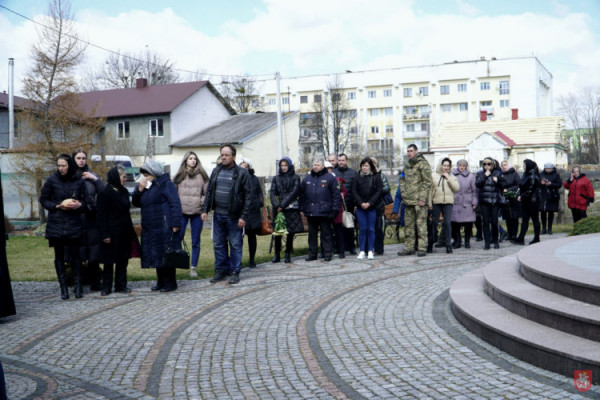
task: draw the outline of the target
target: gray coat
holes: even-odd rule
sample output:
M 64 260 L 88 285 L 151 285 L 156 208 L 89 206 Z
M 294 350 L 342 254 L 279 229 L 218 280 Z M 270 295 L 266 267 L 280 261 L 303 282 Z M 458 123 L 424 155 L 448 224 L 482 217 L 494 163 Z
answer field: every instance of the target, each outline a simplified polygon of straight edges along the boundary
M 476 214 L 473 206 L 478 204 L 478 190 L 475 184 L 475 176 L 467 170 L 462 173 L 457 169 L 453 169 L 452 174 L 458 179 L 460 187 L 458 191 L 454 193 L 455 202 L 452 211 L 451 221 L 459 223 L 468 222 L 475 222 L 476 218 Z

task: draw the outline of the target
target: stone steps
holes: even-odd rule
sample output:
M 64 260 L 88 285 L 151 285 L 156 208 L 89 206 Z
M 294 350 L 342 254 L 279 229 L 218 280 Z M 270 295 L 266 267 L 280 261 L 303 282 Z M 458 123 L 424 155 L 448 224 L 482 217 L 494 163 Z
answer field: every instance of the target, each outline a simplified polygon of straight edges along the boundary
M 578 255 L 560 256 L 577 250 L 577 241 L 590 239 L 585 237 L 552 240 L 526 247 L 517 254 L 499 259 L 484 267 L 466 274 L 453 283 L 450 294 L 453 313 L 460 322 L 476 335 L 504 351 L 522 360 L 546 369 L 572 377 L 575 370 L 592 370 L 593 383 L 600 383 L 600 307 L 596 301 L 600 301 L 600 274 L 577 267 Z M 593 251 L 597 251 L 600 260 L 600 235 L 592 236 Z

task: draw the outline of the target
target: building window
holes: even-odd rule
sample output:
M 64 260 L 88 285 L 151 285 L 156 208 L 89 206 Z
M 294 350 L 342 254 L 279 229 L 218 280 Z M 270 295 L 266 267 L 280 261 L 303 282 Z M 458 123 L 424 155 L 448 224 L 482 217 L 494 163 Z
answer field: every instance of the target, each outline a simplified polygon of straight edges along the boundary
M 356 92 L 348 92 L 347 95 L 348 100 L 355 100 L 356 98 Z
M 459 111 L 467 111 L 468 109 L 468 103 L 459 103 Z
M 269 105 L 271 106 L 276 105 L 276 99 L 274 98 L 269 98 Z
M 442 95 L 446 94 L 450 94 L 450 86 L 448 85 L 441 85 L 440 88 L 440 92 Z
M 427 86 L 425 87 L 420 87 L 419 90 L 419 94 L 422 96 L 428 96 L 428 88 Z
M 130 137 L 130 132 L 129 121 L 124 121 L 122 122 L 118 122 L 117 125 L 117 138 L 120 139 L 125 139 Z
M 289 97 L 283 97 L 282 100 L 282 104 L 287 105 L 289 104 Z
M 358 128 L 355 126 L 353 126 L 349 128 L 349 134 L 354 135 L 356 135 L 358 132 Z
M 419 129 L 423 132 L 427 132 L 429 127 L 428 124 L 429 123 L 421 123 L 421 129 Z
M 409 132 L 414 132 L 415 130 L 415 124 L 407 124 L 406 127 L 406 131 Z
M 405 88 L 404 87 L 403 92 L 404 97 L 412 97 L 412 88 Z
M 457 87 L 457 91 L 460 92 L 466 92 L 467 90 L 467 84 L 458 84 Z
M 490 82 L 488 81 L 486 82 L 480 82 L 480 90 L 490 90 Z
M 305 104 L 308 103 L 308 96 L 300 96 L 300 102 L 301 104 Z
M 452 112 L 452 104 L 442 104 L 442 112 Z
M 500 108 L 508 108 L 509 106 L 509 100 L 500 100 Z
M 383 97 L 392 97 L 392 90 L 390 89 L 385 89 L 383 92 Z
M 379 127 L 377 126 L 371 126 L 371 133 L 377 134 L 378 132 L 379 134 Z
M 384 107 L 384 112 L 385 116 L 393 116 L 393 108 L 391 107 L 386 107 L 385 109 Z
M 375 108 L 371 108 L 373 109 L 368 109 L 369 113 L 369 116 L 374 117 L 380 116 L 379 115 L 379 109 Z
M 393 133 L 393 125 L 386 125 L 385 128 L 385 132 L 388 133 Z
M 481 107 L 491 107 L 492 105 L 492 101 L 481 101 L 480 104 Z
M 319 95 L 315 94 L 313 100 L 314 103 L 321 103 L 322 98 L 320 94 Z
M 373 99 L 371 98 L 376 98 L 376 92 L 375 90 L 372 90 L 368 91 L 368 98 Z
M 510 85 L 509 81 L 500 81 L 499 86 L 499 94 L 502 95 L 508 95 L 510 92 Z
M 259 104 L 257 99 L 252 99 L 251 102 L 251 107 L 256 108 L 258 107 L 258 103 Z
M 415 106 L 409 106 L 405 107 L 405 113 L 408 114 L 412 115 L 417 114 L 417 107 Z
M 164 136 L 163 125 L 163 119 L 154 119 L 149 121 L 149 127 L 150 133 L 149 131 L 150 136 L 157 137 L 162 137 Z

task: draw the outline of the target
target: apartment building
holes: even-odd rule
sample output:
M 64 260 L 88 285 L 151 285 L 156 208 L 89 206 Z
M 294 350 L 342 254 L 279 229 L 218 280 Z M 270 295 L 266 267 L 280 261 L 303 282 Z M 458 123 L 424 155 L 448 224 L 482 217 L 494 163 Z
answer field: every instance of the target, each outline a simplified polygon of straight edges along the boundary
M 379 156 L 390 167 L 397 163 L 408 144 L 415 143 L 424 151 L 429 151 L 442 124 L 479 121 L 481 111 L 486 111 L 488 120 L 512 118 L 511 109 L 517 109 L 521 119 L 552 116 L 552 75 L 536 57 L 490 59 L 482 58 L 469 61 L 454 61 L 442 64 L 366 71 L 348 71 L 338 74 L 285 78 L 280 79 L 281 105 L 283 111 L 300 111 L 299 133 L 300 151 L 308 161 L 315 153 L 325 153 L 321 138 L 325 130 L 339 132 L 344 142 L 343 150 L 354 159 L 366 154 Z M 254 100 L 254 106 L 262 111 L 277 111 L 276 80 L 259 81 L 260 95 Z M 345 109 L 344 122 L 336 125 L 325 113 L 333 108 L 333 115 Z

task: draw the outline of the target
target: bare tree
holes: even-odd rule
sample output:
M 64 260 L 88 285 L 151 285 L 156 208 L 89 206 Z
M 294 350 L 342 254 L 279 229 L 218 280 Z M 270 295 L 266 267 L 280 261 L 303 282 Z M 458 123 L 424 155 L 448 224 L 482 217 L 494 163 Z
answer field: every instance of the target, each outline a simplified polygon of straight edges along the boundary
M 219 90 L 221 94 L 238 113 L 247 113 L 260 110 L 260 105 L 259 99 L 259 90 L 256 80 L 250 77 L 241 77 L 223 76 Z
M 323 153 L 325 155 L 333 152 L 337 154 L 347 152 L 351 143 L 357 140 L 357 114 L 356 110 L 351 107 L 341 79 L 336 75 L 334 79 L 328 83 L 326 90 L 322 95 L 316 94 L 314 100 L 313 105 L 313 109 L 315 116 L 313 120 L 314 126 L 314 131 L 321 144 Z
M 180 76 L 174 68 L 175 63 L 150 50 L 148 49 L 137 54 L 127 52 L 115 54 L 111 54 L 106 60 L 100 70 L 95 72 L 88 72 L 86 79 L 88 88 L 128 88 L 135 87 L 137 78 L 144 78 L 148 80 L 148 85 L 157 85 L 162 84 L 175 83 L 180 81 Z
M 574 150 L 572 157 L 573 162 L 581 163 L 596 164 L 600 162 L 600 88 L 584 87 L 578 96 L 571 94 L 559 97 L 560 108 L 566 119 L 569 127 L 573 129 L 573 145 L 571 150 Z
M 23 93 L 28 100 L 23 111 L 19 113 L 19 129 L 15 141 L 17 154 L 13 159 L 13 167 L 22 174 L 27 182 L 19 186 L 20 193 L 39 197 L 43 180 L 54 170 L 56 158 L 60 153 L 70 153 L 74 148 L 81 147 L 91 150 L 98 137 L 103 121 L 85 113 L 80 110 L 74 71 L 83 58 L 85 47 L 79 39 L 75 30 L 68 0 L 51 0 L 43 26 L 38 32 L 38 40 L 32 49 L 33 65 L 24 78 Z M 40 220 L 44 220 L 44 213 L 40 205 L 39 212 Z

